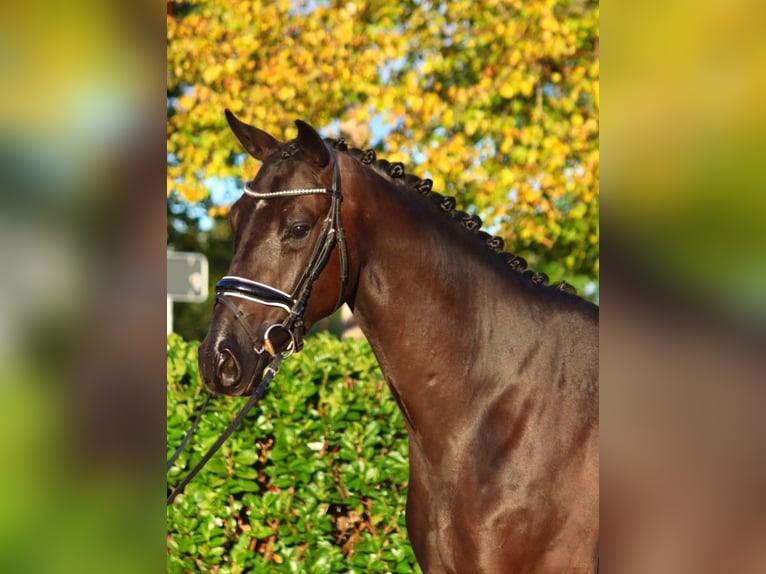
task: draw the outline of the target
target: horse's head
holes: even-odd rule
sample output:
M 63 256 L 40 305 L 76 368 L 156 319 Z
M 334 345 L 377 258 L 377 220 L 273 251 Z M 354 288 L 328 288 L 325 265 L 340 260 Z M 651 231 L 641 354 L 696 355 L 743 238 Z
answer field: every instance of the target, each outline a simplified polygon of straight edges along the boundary
M 264 163 L 255 178 L 246 184 L 244 193 L 232 207 L 229 218 L 234 237 L 235 252 L 228 273 L 216 286 L 216 304 L 208 333 L 199 350 L 200 371 L 206 385 L 211 392 L 235 395 L 251 394 L 263 375 L 264 370 L 275 355 L 301 349 L 303 333 L 318 319 L 328 315 L 343 302 L 347 272 L 346 251 L 340 216 L 340 170 L 335 153 L 309 125 L 297 120 L 298 134 L 296 140 L 283 144 L 265 132 L 241 122 L 227 110 L 226 115 L 230 127 L 247 152 Z

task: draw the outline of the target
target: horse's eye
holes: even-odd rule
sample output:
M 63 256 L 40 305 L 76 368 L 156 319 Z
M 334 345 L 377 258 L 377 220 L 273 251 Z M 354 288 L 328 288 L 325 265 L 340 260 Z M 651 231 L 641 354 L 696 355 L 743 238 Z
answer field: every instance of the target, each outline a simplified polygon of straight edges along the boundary
M 306 237 L 311 229 L 310 225 L 302 223 L 298 223 L 291 226 L 289 236 L 293 238 L 300 239 Z

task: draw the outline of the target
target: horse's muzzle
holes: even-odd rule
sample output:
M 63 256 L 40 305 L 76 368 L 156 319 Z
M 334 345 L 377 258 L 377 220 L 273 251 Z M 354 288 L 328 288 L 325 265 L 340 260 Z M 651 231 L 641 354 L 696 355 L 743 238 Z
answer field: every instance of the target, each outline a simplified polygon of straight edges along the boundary
M 264 370 L 271 358 L 267 353 L 259 354 L 244 346 L 240 346 L 236 340 L 226 340 L 211 342 L 209 337 L 204 340 L 199 349 L 199 365 L 201 377 L 207 389 L 213 394 L 238 395 L 249 395 L 260 381 Z
M 217 355 L 215 360 L 216 366 L 216 379 L 224 388 L 232 388 L 239 384 L 241 377 L 241 373 L 240 368 L 233 353 L 228 349 L 224 347 Z

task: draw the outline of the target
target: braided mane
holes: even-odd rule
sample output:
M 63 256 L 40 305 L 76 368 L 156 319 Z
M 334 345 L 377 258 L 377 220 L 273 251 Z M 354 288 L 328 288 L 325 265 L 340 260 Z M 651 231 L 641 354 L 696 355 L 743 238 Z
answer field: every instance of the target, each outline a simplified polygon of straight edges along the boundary
M 379 174 L 426 197 L 435 203 L 444 213 L 460 223 L 465 229 L 481 238 L 488 249 L 503 259 L 512 270 L 533 284 L 569 294 L 577 294 L 576 288 L 563 281 L 550 285 L 547 274 L 528 269 L 526 260 L 520 256 L 504 250 L 505 242 L 501 237 L 492 235 L 481 229 L 482 221 L 480 217 L 457 209 L 455 198 L 432 191 L 432 180 L 406 173 L 402 162 L 390 162 L 384 159 L 378 159 L 374 150 L 370 149 L 349 148 L 343 138 L 336 139 L 326 138 L 327 142 L 337 150 L 347 152 L 361 163 L 369 166 Z

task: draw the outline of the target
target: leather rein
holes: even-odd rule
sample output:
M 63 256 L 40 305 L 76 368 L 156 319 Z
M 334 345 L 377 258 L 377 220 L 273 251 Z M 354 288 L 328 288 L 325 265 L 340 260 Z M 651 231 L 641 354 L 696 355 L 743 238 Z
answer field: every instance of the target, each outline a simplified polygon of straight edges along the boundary
M 322 194 L 331 196 L 331 204 L 308 264 L 290 294 L 269 285 L 238 276 L 225 276 L 216 285 L 216 303 L 224 304 L 247 334 L 253 346 L 253 351 L 260 356 L 266 353 L 271 357 L 260 382 L 241 410 L 197 464 L 172 491 L 166 500 L 169 505 L 202 468 L 242 421 L 248 412 L 263 395 L 277 372 L 281 361 L 302 349 L 305 330 L 303 318 L 313 285 L 326 265 L 336 244 L 338 245 L 341 268 L 339 293 L 335 306 L 336 310 L 342 303 L 348 279 L 348 259 L 344 232 L 341 219 L 341 207 L 342 197 L 339 165 L 333 147 L 327 146 L 333 161 L 332 187 L 301 188 L 269 192 L 255 192 L 247 182 L 244 187 L 244 193 L 259 200 L 264 200 L 313 194 Z M 275 323 L 265 330 L 261 345 L 258 337 L 246 320 L 243 312 L 232 299 L 242 299 L 285 310 L 289 316 L 281 323 Z M 209 401 L 208 394 L 195 420 L 171 458 L 166 462 L 166 472 L 171 468 L 195 430 Z M 255 372 L 242 393 L 247 394 L 253 387 Z M 278 350 L 286 340 L 288 345 L 282 350 Z

